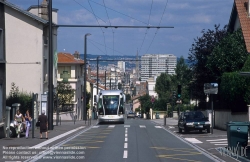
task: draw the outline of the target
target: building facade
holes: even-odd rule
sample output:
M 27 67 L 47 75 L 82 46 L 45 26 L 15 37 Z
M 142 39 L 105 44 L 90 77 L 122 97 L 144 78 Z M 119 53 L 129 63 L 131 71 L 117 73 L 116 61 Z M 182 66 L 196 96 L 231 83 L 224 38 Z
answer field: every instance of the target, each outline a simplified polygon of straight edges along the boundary
M 141 57 L 141 81 L 144 82 L 149 78 L 152 77 L 156 76 L 157 74 L 164 73 L 171 74 L 175 74 L 175 70 L 177 62 L 177 57 L 171 54 L 146 54 L 142 56 Z

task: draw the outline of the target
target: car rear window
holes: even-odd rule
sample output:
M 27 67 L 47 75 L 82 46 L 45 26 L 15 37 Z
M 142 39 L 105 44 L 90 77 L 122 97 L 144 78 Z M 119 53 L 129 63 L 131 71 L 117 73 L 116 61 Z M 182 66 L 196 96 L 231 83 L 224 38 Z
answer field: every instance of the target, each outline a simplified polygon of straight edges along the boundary
M 185 119 L 201 119 L 205 117 L 203 113 L 198 111 L 196 112 L 187 112 L 183 115 L 187 118 Z

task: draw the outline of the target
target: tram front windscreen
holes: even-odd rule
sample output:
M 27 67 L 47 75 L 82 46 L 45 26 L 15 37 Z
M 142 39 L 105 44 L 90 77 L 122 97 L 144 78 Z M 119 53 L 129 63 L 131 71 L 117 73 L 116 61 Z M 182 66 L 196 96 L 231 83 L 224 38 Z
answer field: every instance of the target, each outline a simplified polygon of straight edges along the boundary
M 105 111 L 105 115 L 116 115 L 118 114 L 119 100 L 119 95 L 104 95 L 103 98 L 103 104 Z

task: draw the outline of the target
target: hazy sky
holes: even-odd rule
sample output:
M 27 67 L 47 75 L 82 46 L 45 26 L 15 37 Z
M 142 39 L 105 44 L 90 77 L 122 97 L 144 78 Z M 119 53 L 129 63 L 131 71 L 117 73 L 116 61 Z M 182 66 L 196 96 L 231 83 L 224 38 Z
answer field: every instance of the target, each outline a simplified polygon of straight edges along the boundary
M 233 4 L 233 0 L 53 0 L 53 8 L 58 8 L 58 24 L 79 25 L 113 25 L 136 26 L 165 26 L 172 26 L 175 28 L 147 29 L 143 28 L 139 29 L 131 28 L 70 28 L 58 28 L 58 53 L 63 51 L 71 53 L 78 51 L 84 54 L 84 34 L 91 33 L 87 38 L 87 53 L 91 54 L 108 55 L 136 55 L 137 50 L 140 56 L 147 53 L 154 54 L 173 54 L 179 57 L 182 56 L 187 59 L 189 51 L 195 38 L 200 37 L 202 29 L 214 29 L 214 24 L 220 24 L 222 27 L 228 24 Z M 42 2 L 42 0 L 8 0 L 12 3 L 19 6 L 24 9 Z

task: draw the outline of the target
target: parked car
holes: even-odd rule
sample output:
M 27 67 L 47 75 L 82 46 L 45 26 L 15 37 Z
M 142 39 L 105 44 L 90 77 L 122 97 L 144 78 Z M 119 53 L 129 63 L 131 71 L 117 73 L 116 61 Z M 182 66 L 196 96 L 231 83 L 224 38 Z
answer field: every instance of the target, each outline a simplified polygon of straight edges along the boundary
M 205 117 L 203 113 L 200 111 L 191 111 L 189 112 L 185 112 L 181 113 L 181 114 L 178 121 L 178 126 L 180 134 L 181 133 L 183 129 L 185 133 L 186 133 L 193 130 L 199 130 L 199 132 L 203 132 L 201 131 L 206 130 L 208 134 L 209 132 L 210 134 L 210 123 L 207 117 Z
M 135 120 L 135 113 L 134 112 L 130 112 L 127 114 L 127 118 L 134 118 Z

